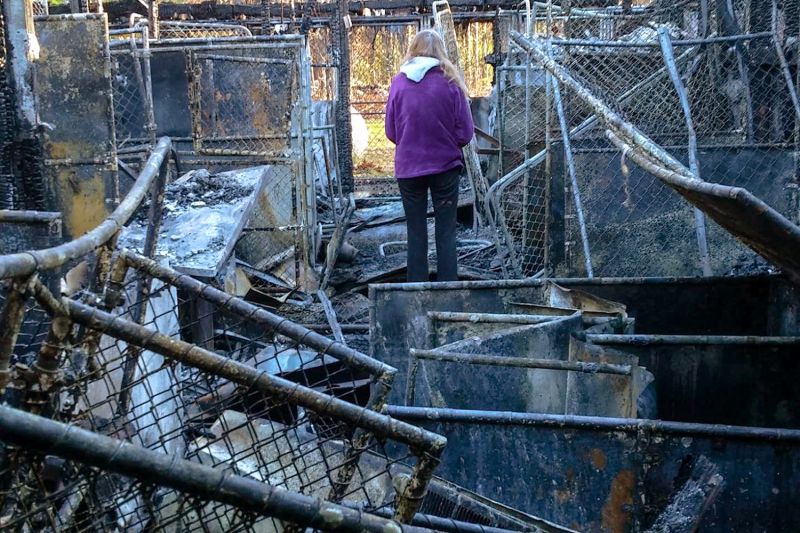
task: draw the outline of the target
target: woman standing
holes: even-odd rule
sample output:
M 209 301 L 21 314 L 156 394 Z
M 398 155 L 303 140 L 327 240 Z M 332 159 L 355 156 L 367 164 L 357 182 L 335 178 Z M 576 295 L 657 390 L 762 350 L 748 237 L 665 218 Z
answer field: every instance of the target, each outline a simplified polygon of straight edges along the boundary
M 428 281 L 428 260 L 427 207 L 429 189 L 434 207 L 437 259 L 437 278 L 440 282 L 457 280 L 456 231 L 456 217 L 460 176 L 463 166 L 462 148 L 470 142 L 474 134 L 474 126 L 467 98 L 467 89 L 455 66 L 448 60 L 443 41 L 434 30 L 422 30 L 413 38 L 401 70 L 392 80 L 386 111 L 385 131 L 387 138 L 395 144 L 395 171 L 406 217 L 408 237 L 407 278 L 409 282 Z

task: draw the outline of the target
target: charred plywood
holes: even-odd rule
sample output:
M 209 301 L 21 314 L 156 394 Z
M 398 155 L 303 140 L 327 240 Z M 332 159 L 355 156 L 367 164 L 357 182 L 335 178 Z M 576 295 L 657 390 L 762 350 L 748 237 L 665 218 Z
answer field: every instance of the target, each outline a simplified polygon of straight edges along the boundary
M 115 141 L 110 62 L 106 15 L 81 15 L 38 18 L 35 25 L 42 52 L 35 64 L 36 105 L 41 127 L 46 184 L 51 208 L 64 213 L 64 234 L 69 237 L 76 237 L 99 225 L 110 211 L 117 198 Z

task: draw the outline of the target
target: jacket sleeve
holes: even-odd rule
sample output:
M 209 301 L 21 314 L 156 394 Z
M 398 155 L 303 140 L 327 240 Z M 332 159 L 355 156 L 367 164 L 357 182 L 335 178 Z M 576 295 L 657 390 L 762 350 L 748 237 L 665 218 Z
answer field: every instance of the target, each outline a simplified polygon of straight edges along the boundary
M 396 144 L 395 112 L 395 94 L 396 92 L 394 83 L 392 83 L 389 94 L 385 114 L 385 135 L 392 143 Z
M 468 145 L 474 136 L 474 123 L 469 104 L 466 98 L 459 88 L 455 88 L 454 92 L 455 104 L 455 135 L 457 143 L 461 147 Z

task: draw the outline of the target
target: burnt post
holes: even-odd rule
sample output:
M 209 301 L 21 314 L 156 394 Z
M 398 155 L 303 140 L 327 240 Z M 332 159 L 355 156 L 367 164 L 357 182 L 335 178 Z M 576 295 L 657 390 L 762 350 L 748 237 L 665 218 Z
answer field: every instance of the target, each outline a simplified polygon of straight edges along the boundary
M 150 34 L 153 40 L 159 40 L 159 0 L 149 0 L 148 5 L 148 17 L 150 29 Z
M 5 37 L 7 41 L 6 74 L 9 88 L 7 105 L 11 109 L 16 128 L 15 135 L 10 140 L 11 145 L 6 149 L 10 151 L 11 170 L 8 174 L 16 176 L 14 187 L 15 197 L 12 201 L 16 208 L 35 210 L 45 210 L 45 195 L 42 174 L 42 155 L 41 146 L 36 134 L 37 118 L 33 88 L 33 76 L 32 61 L 38 57 L 38 44 L 36 40 L 33 22 L 33 6 L 31 0 L 9 1 L 1 3 L 5 22 Z
M 354 191 L 353 174 L 352 147 L 352 134 L 350 110 L 350 76 L 349 11 L 349 5 L 347 0 L 337 0 L 337 8 L 331 21 L 333 40 L 333 62 L 338 67 L 337 88 L 335 107 L 335 131 L 339 150 L 338 157 L 341 185 L 344 193 L 349 193 Z

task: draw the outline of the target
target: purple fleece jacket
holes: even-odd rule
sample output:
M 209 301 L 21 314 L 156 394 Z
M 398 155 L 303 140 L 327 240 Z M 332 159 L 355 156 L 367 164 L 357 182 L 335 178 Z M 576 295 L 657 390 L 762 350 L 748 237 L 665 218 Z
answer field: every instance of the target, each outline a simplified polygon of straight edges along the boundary
M 458 86 L 450 82 L 438 66 L 428 71 L 419 83 L 410 80 L 402 73 L 395 76 L 392 81 L 386 110 L 385 131 L 387 138 L 395 144 L 395 175 L 397 179 L 411 178 L 440 173 L 463 165 L 461 148 L 467 145 L 474 135 L 474 125 L 468 102 Z

